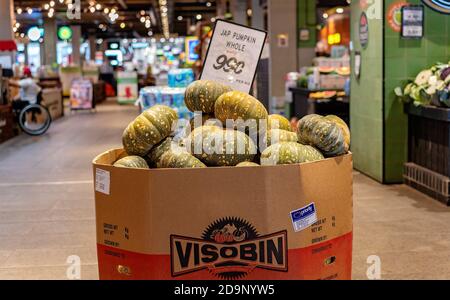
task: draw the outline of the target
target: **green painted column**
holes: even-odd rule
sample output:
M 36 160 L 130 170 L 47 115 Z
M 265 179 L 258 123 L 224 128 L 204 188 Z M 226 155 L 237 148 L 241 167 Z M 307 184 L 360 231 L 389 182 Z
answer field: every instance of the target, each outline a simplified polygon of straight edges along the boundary
M 351 39 L 353 46 L 353 50 L 351 51 L 352 63 L 350 111 L 350 123 L 352 135 L 352 141 L 351 150 L 354 155 L 354 167 L 363 173 L 379 181 L 383 181 L 383 38 L 382 1 L 377 1 L 370 7 L 363 9 L 360 4 L 360 1 L 352 1 L 351 6 Z M 368 17 L 369 39 L 368 46 L 364 49 L 361 44 L 359 36 L 359 25 L 361 16 L 364 11 Z M 360 52 L 361 56 L 361 71 L 359 80 L 355 75 L 355 52 Z

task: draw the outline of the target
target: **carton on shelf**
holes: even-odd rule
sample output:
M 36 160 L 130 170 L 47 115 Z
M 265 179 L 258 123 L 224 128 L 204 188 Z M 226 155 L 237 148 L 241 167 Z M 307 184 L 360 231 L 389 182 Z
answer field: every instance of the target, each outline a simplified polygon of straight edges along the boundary
M 123 149 L 114 149 L 97 156 L 92 163 L 94 172 L 98 259 L 100 279 L 199 279 L 203 280 L 226 279 L 350 279 L 352 262 L 352 154 L 310 163 L 291 165 L 241 168 L 229 167 L 197 169 L 133 169 L 112 167 L 113 162 L 124 155 Z

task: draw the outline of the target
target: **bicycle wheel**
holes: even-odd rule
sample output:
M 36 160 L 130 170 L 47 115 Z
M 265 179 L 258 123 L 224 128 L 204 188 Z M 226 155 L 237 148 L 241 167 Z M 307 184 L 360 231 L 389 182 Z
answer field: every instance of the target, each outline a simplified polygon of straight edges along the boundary
M 34 136 L 38 136 L 44 134 L 49 128 L 52 121 L 51 116 L 48 109 L 38 104 L 30 104 L 21 111 L 19 117 L 19 125 L 24 132 L 30 135 Z

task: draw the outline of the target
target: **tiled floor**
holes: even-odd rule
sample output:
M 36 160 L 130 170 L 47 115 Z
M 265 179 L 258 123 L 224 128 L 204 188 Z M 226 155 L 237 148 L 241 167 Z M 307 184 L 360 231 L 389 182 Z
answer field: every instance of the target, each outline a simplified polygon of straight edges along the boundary
M 98 279 L 96 260 L 94 210 L 91 165 L 92 158 L 103 150 L 121 145 L 121 134 L 126 124 L 136 116 L 137 108 L 130 106 L 119 106 L 112 103 L 99 105 L 97 113 L 82 113 L 70 114 L 54 123 L 46 136 L 33 138 L 24 135 L 0 145 L 0 279 L 66 279 L 71 255 L 79 255 L 81 262 L 81 278 L 86 279 Z M 376 255 L 381 259 L 381 279 L 405 278 L 450 279 L 450 209 L 439 203 L 403 185 L 383 186 L 355 171 L 354 182 L 354 242 L 353 277 L 358 280 L 367 278 L 366 273 L 373 264 L 367 262 L 369 256 Z

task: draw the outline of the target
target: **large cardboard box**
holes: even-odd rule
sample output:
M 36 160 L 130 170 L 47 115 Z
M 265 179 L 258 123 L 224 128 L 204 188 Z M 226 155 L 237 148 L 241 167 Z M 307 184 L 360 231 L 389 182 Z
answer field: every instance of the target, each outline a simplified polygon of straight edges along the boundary
M 98 259 L 100 279 L 272 279 L 350 279 L 352 258 L 352 154 L 310 163 L 264 167 L 230 167 L 199 169 L 133 169 L 112 167 L 112 163 L 123 155 L 123 149 L 114 149 L 95 157 L 93 164 L 95 187 Z
M 46 107 L 49 110 L 52 120 L 55 120 L 63 116 L 63 107 L 62 90 L 59 88 L 46 88 L 48 89 L 43 89 L 42 94 L 42 102 L 41 104 Z

